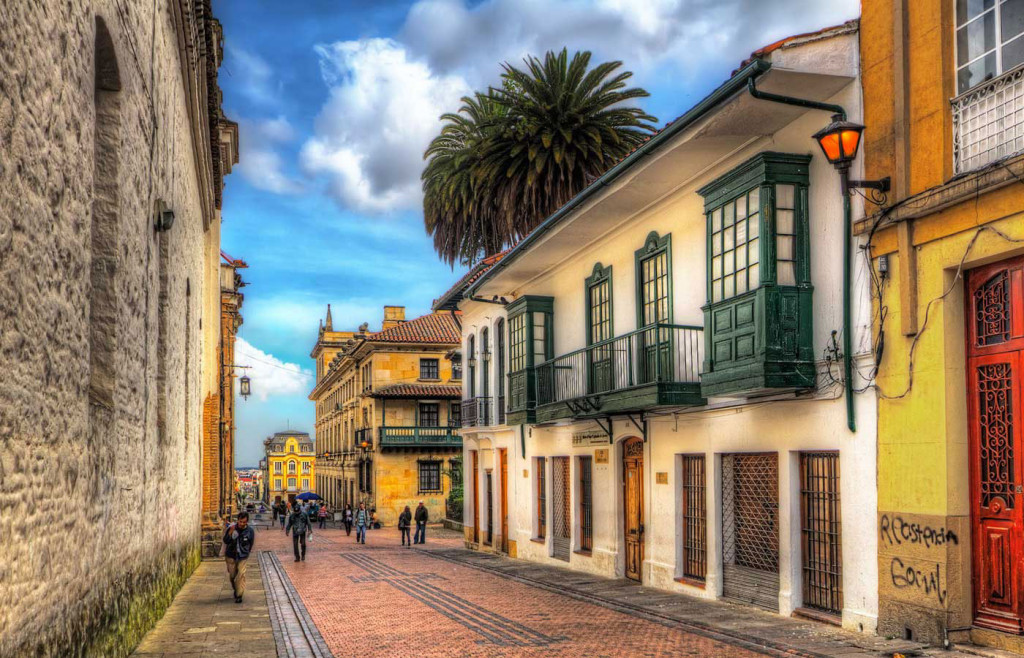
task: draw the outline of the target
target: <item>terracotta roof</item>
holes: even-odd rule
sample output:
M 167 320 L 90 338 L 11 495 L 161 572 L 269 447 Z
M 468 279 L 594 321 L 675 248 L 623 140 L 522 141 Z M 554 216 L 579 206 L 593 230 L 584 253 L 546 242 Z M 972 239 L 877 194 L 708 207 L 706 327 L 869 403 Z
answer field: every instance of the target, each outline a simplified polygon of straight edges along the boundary
M 377 342 L 455 344 L 461 343 L 461 319 L 459 313 L 444 312 L 425 315 L 378 332 L 372 333 L 366 337 L 366 341 Z
M 831 26 L 814 31 L 790 36 L 774 42 L 752 52 L 749 58 L 743 61 L 737 71 L 754 59 L 761 59 L 793 42 L 806 42 L 829 37 L 856 30 L 859 25 L 859 19 L 853 19 L 842 24 Z
M 457 385 L 443 384 L 413 383 L 402 383 L 383 387 L 372 392 L 370 396 L 376 398 L 441 398 L 456 399 L 461 397 L 461 386 Z
M 432 308 L 436 311 L 443 308 L 455 309 L 465 290 L 505 255 L 512 247 L 501 252 L 487 257 L 472 266 L 469 271 L 452 286 L 440 297 L 433 302 Z

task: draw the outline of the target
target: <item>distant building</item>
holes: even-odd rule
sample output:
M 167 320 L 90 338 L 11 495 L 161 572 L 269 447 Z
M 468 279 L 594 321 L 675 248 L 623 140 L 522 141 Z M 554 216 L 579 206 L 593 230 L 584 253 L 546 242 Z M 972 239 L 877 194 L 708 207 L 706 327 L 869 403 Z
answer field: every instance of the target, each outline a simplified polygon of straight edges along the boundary
M 376 509 L 383 524 L 395 524 L 402 507 L 424 500 L 432 519 L 440 519 L 445 513 L 445 499 L 450 489 L 451 469 L 460 469 L 461 439 L 458 434 L 460 415 L 457 350 L 460 339 L 460 321 L 457 312 L 441 311 L 406 321 L 404 306 L 385 306 L 382 331 L 369 332 L 365 324 L 354 332 L 334 332 L 330 310 L 311 354 L 316 361 L 317 382 L 309 397 L 316 405 L 316 429 L 318 452 L 318 492 L 334 507 L 363 502 Z
M 315 491 L 315 465 L 314 444 L 308 433 L 290 430 L 276 433 L 264 441 L 267 472 L 266 478 L 267 502 L 274 503 L 283 500 L 291 503 L 299 493 Z

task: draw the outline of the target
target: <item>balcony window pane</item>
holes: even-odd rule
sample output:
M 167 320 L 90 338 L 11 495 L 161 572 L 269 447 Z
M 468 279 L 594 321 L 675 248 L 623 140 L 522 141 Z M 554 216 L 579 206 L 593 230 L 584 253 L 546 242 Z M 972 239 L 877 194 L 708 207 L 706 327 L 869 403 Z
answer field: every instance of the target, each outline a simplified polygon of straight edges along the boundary
M 1024 1 L 1020 0 L 1007 0 L 1000 5 L 1000 25 L 1001 41 L 1005 43 L 1024 32 Z M 1003 65 L 1003 70 L 1005 71 L 1011 68 L 1004 60 Z
M 978 19 L 967 24 L 957 30 L 957 59 L 958 65 L 964 65 L 992 50 L 996 47 L 995 25 L 995 12 L 989 12 Z
M 1009 70 L 1024 62 L 1024 36 L 1019 36 L 1002 47 L 1002 65 L 1004 70 Z
M 743 244 L 748 240 L 747 221 L 737 221 L 735 228 L 735 242 L 738 246 Z
M 777 263 L 778 269 L 778 281 L 779 285 L 795 285 L 795 263 L 781 261 Z
M 759 204 L 759 188 L 755 188 L 748 194 L 748 205 L 749 213 L 752 215 L 760 211 Z
M 741 294 L 748 291 L 747 277 L 746 273 L 742 271 L 737 275 L 736 282 L 736 295 Z
M 759 264 L 752 264 L 748 269 L 748 276 L 750 283 L 750 287 L 754 288 L 760 285 L 759 272 Z
M 741 247 L 735 251 L 736 265 L 736 270 L 739 271 L 747 267 L 747 249 Z
M 717 232 L 721 230 L 722 224 L 722 210 L 719 208 L 711 213 L 712 219 L 712 231 Z
M 735 285 L 734 287 L 735 275 L 728 275 L 723 280 L 723 288 L 724 294 L 726 298 L 734 296 L 735 292 Z
M 724 261 L 724 274 L 732 274 L 734 271 L 734 251 L 728 251 L 723 255 Z
M 717 302 L 722 300 L 722 284 L 721 279 L 717 281 L 713 282 L 712 291 L 712 301 Z
M 779 209 L 792 209 L 795 207 L 794 202 L 794 185 L 776 185 L 776 207 Z
M 735 216 L 735 205 L 732 203 L 726 205 L 723 209 L 724 213 L 723 220 L 723 226 L 726 227 L 732 226 L 734 222 Z
M 731 226 L 730 228 L 726 229 L 724 233 L 724 249 L 727 251 L 732 249 L 735 245 L 735 235 L 734 230 Z
M 753 239 L 748 244 L 748 263 L 754 264 L 759 262 L 759 239 Z
M 778 210 L 776 218 L 776 230 L 778 234 L 791 235 L 795 233 L 794 228 L 794 215 L 792 210 Z
M 747 217 L 747 196 L 745 195 L 737 199 L 736 204 L 736 215 L 737 219 L 741 219 Z
M 958 72 L 958 89 L 961 93 L 982 82 L 995 76 L 996 74 L 996 54 L 993 52 L 983 58 L 976 61 L 967 66 L 961 68 Z
M 717 256 L 712 259 L 712 280 L 721 278 L 722 274 L 722 256 Z
M 721 254 L 722 248 L 722 234 L 721 231 L 713 233 L 712 238 L 712 249 L 713 255 L 717 255 Z
M 748 220 L 747 231 L 747 235 L 750 240 L 758 237 L 759 233 L 759 225 L 760 219 L 759 214 L 752 214 Z
M 962 25 L 968 21 L 976 17 L 983 12 L 991 9 L 994 5 L 995 0 L 957 0 L 956 4 L 957 26 Z
M 785 236 L 779 235 L 777 241 L 777 258 L 782 261 L 794 260 L 794 238 L 791 236 Z

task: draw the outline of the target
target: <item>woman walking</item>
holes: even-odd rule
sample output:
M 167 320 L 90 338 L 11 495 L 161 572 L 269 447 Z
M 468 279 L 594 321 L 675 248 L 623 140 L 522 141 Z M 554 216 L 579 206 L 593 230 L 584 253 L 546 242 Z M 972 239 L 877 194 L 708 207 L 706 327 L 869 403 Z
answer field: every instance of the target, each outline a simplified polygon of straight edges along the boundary
M 371 522 L 370 514 L 366 508 L 364 503 L 360 503 L 359 508 L 355 513 L 355 522 L 357 534 L 357 543 L 365 544 L 366 533 L 367 529 Z
M 411 547 L 410 531 L 410 527 L 412 519 L 412 514 L 409 506 L 406 506 L 404 510 L 400 515 L 398 519 L 398 526 L 401 533 L 402 545 L 404 546 Z
M 346 504 L 343 514 L 343 521 L 345 528 L 347 537 L 351 535 L 352 526 L 353 522 L 353 510 L 351 504 Z
M 317 516 L 318 514 L 319 529 L 324 530 L 328 514 L 326 505 L 322 505 L 318 511 Z

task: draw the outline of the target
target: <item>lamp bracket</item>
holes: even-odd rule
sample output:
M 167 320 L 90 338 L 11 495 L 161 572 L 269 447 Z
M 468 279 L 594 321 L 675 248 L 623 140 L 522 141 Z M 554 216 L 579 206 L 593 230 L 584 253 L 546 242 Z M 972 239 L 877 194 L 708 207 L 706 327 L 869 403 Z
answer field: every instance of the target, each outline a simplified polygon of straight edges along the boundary
M 848 183 L 848 187 L 853 188 L 870 189 L 879 191 L 884 193 L 890 191 L 891 187 L 891 178 L 887 176 L 881 179 L 875 180 L 850 180 Z

